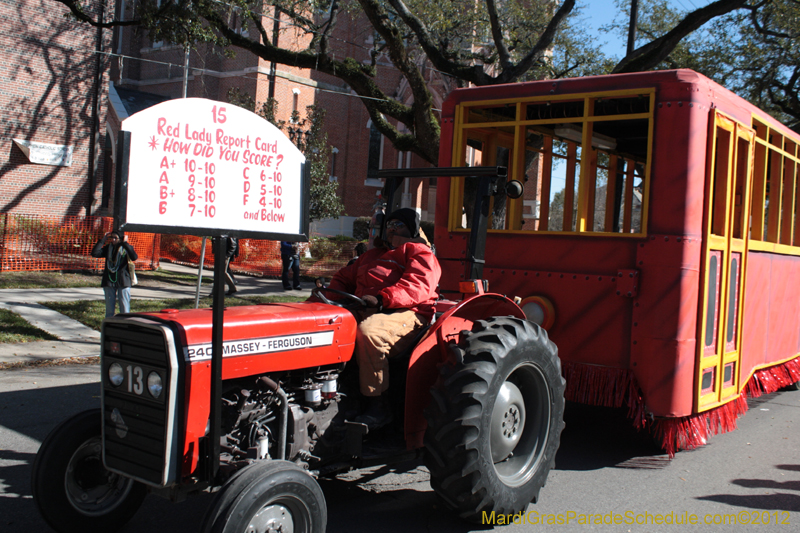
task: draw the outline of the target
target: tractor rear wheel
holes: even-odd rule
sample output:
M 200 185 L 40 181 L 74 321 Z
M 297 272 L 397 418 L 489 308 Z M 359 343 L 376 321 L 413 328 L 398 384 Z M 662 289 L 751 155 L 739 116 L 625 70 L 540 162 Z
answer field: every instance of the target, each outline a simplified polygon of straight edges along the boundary
M 282 531 L 290 531 L 296 533 L 324 533 L 326 529 L 327 510 L 323 493 L 316 480 L 294 463 L 278 460 L 267 460 L 250 465 L 238 472 L 223 486 L 205 517 L 201 532 L 206 533 L 239 533 L 243 532 L 264 533 Z
M 553 466 L 563 427 L 565 381 L 561 375 L 557 349 L 542 328 L 527 320 L 510 317 L 495 317 L 476 322 L 471 332 L 463 332 L 461 342 L 453 347 L 456 363 L 443 366 L 439 380 L 432 390 L 432 401 L 425 413 L 428 423 L 425 436 L 426 462 L 431 474 L 431 484 L 437 494 L 464 519 L 478 522 L 493 515 L 511 515 L 523 512 L 529 503 L 537 500 L 539 492 Z
M 61 533 L 84 532 L 110 532 L 118 530 L 127 523 L 140 507 L 147 493 L 147 489 L 143 484 L 106 470 L 102 460 L 102 417 L 100 409 L 93 409 L 81 413 L 61 423 L 46 437 L 37 454 L 33 465 L 32 480 L 33 499 L 46 522 L 55 530 Z

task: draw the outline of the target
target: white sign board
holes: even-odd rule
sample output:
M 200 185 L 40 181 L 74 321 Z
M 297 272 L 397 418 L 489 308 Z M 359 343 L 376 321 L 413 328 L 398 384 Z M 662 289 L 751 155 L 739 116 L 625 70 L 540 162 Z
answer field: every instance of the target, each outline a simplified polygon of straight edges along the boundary
M 57 166 L 71 166 L 73 154 L 73 147 L 71 146 L 44 143 L 18 139 L 13 139 L 14 142 L 32 163 Z
M 122 130 L 130 133 L 129 161 L 127 168 L 127 181 L 123 179 L 124 201 L 123 227 L 195 228 L 194 234 L 212 235 L 202 229 L 231 230 L 243 233 L 264 233 L 299 236 L 304 228 L 303 168 L 305 157 L 278 128 L 253 113 L 235 105 L 198 98 L 187 98 L 164 102 L 135 114 L 122 122 Z

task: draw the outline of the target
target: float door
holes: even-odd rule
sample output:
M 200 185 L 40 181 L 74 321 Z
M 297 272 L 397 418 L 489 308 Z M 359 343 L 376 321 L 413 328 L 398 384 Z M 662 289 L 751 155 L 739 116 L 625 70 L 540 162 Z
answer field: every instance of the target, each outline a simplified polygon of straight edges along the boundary
M 696 407 L 698 412 L 712 408 L 734 397 L 739 391 L 739 375 L 743 294 L 747 254 L 747 240 L 749 228 L 749 198 L 753 161 L 754 131 L 715 111 L 713 115 L 712 139 L 706 183 L 706 223 L 703 276 L 704 284 L 701 290 L 701 307 L 696 385 Z

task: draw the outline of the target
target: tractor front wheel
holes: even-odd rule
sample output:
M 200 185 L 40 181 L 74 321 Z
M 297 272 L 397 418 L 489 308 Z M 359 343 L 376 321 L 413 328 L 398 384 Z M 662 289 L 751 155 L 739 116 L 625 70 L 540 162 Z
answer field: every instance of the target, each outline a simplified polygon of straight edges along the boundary
M 458 346 L 453 345 L 456 363 L 443 366 L 440 378 L 431 392 L 433 400 L 425 413 L 429 425 L 425 435 L 426 463 L 431 473 L 431 485 L 447 504 L 466 520 L 477 521 L 499 515 L 513 515 L 524 511 L 528 504 L 537 500 L 539 492 L 553 466 L 563 427 L 565 381 L 561 375 L 557 350 L 545 331 L 527 320 L 509 317 L 496 317 L 476 322 L 471 332 L 464 332 Z
M 238 472 L 223 486 L 204 519 L 203 533 L 239 533 L 243 532 L 264 533 L 283 531 L 298 533 L 324 533 L 326 529 L 327 511 L 324 496 L 316 480 L 295 464 L 287 461 L 270 460 L 255 463 Z

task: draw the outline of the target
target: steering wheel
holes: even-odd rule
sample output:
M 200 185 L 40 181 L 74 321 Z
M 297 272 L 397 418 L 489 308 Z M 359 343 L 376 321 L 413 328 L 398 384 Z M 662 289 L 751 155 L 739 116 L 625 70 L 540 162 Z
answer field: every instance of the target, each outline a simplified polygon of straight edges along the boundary
M 342 296 L 354 303 L 367 308 L 367 304 L 364 300 L 353 294 L 325 287 L 316 287 L 311 291 L 312 295 L 318 298 L 327 304 L 345 308 L 347 306 L 337 301 L 330 300 L 322 294 L 323 291 Z

